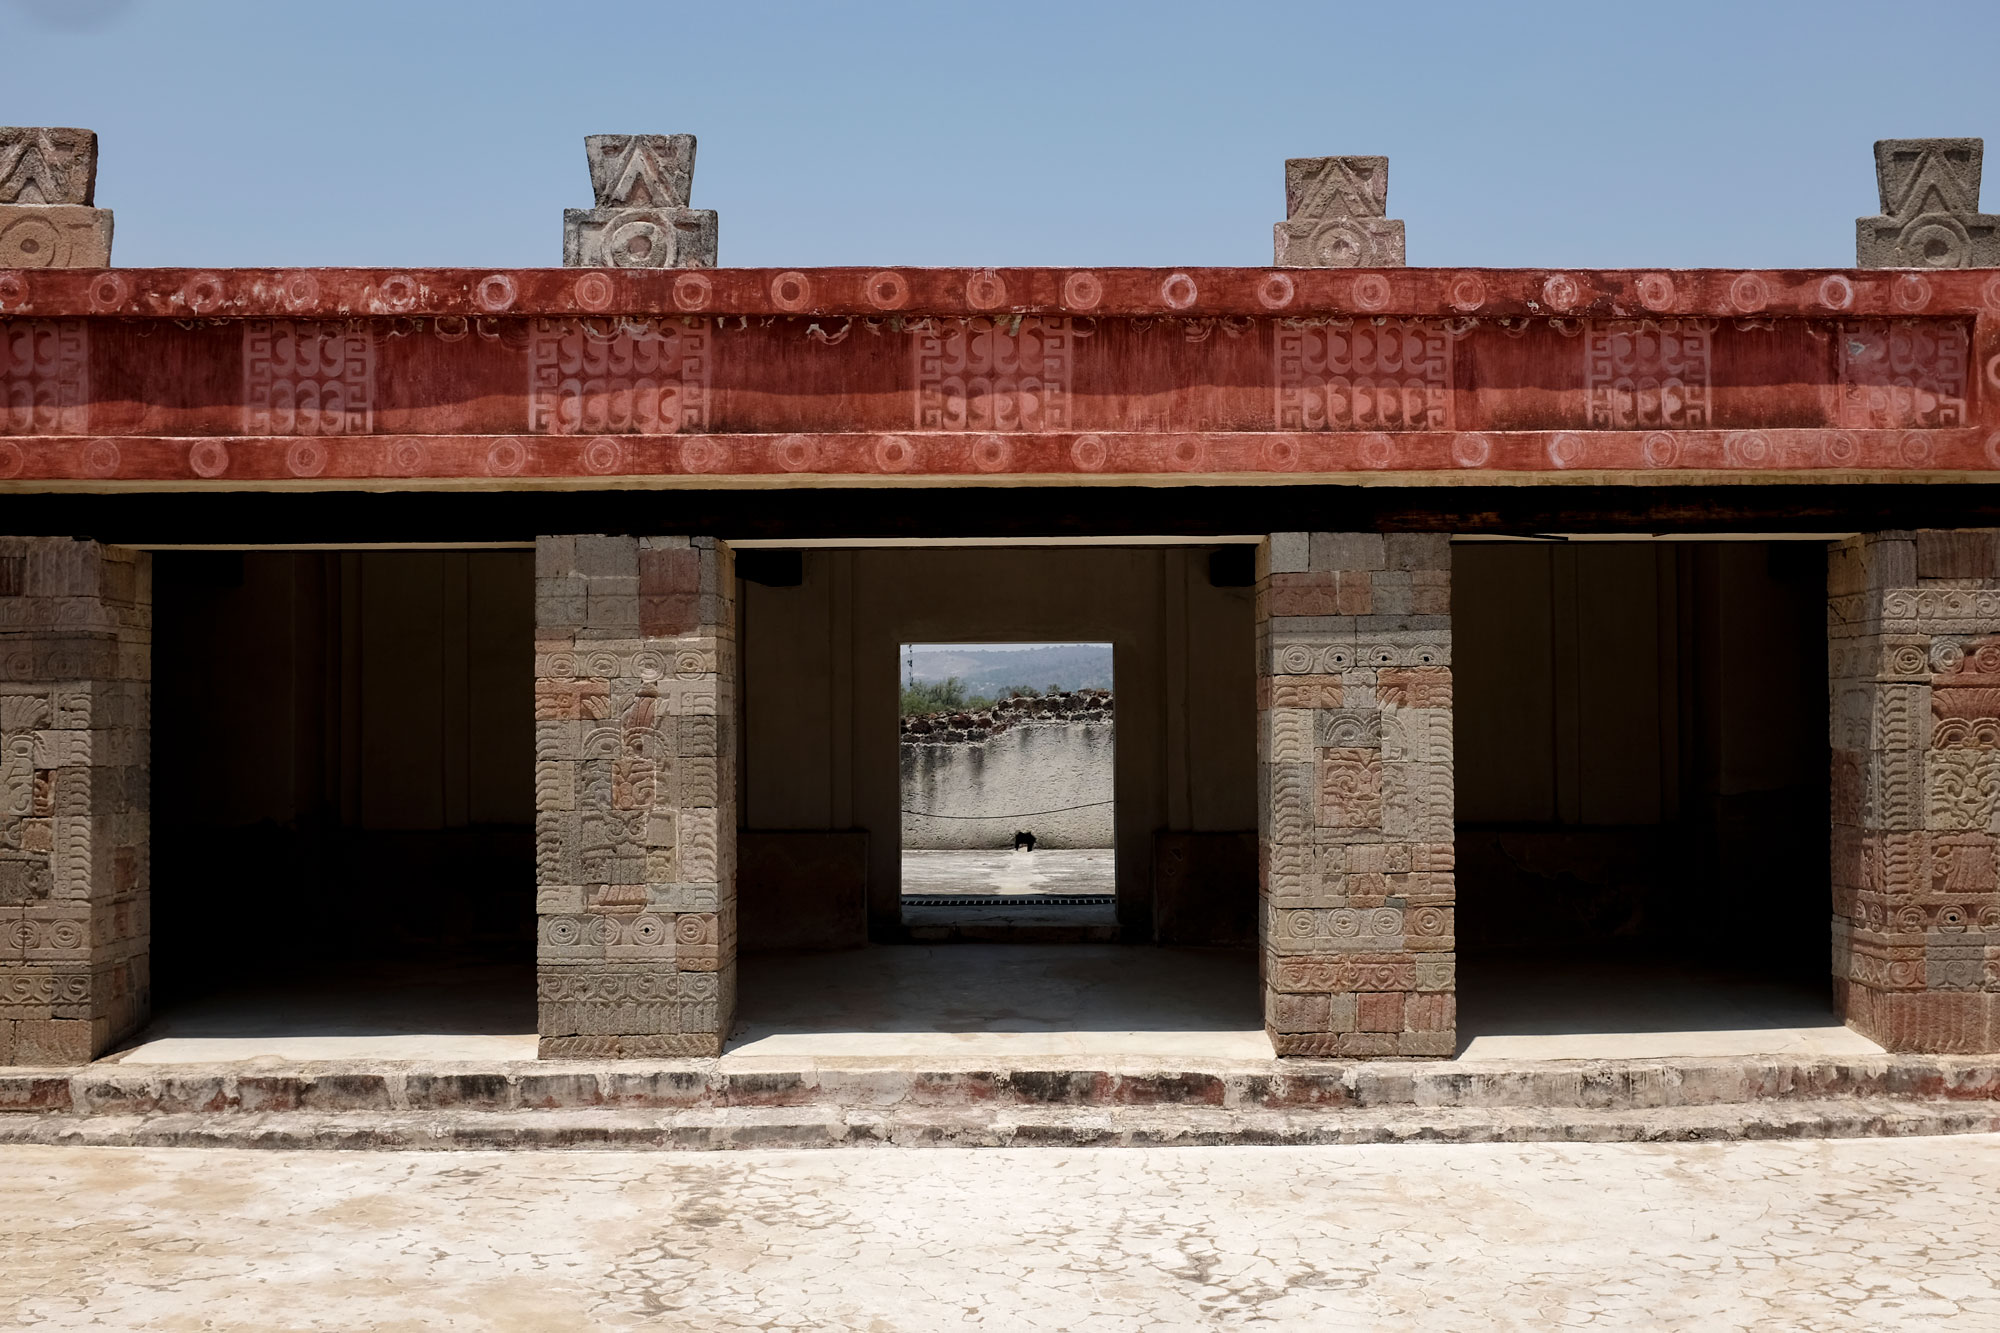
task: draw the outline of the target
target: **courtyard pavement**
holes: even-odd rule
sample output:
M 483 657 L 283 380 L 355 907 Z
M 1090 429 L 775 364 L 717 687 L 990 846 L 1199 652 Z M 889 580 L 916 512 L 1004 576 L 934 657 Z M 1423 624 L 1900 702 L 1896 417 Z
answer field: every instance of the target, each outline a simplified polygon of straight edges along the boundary
M 207 1330 L 627 1329 L 1089 1330 L 1093 1333 L 1188 1329 L 1992 1329 L 1999 1327 L 2000 1135 L 1911 1139 L 1675 1145 L 1438 1145 L 1329 1148 L 898 1150 L 676 1154 L 580 1152 L 350 1153 L 0 1147 L 0 1327 Z

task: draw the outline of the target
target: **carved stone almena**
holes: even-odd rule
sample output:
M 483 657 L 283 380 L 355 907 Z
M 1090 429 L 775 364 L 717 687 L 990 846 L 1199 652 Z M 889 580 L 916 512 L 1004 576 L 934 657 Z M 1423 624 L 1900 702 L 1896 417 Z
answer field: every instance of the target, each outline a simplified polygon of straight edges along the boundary
M 1388 159 L 1380 155 L 1293 159 L 1286 161 L 1287 220 L 1275 225 L 1275 265 L 1283 267 L 1402 267 L 1405 263 L 1404 222 L 1386 218 Z
M 1863 268 L 1925 267 L 1960 268 L 2000 266 L 2000 216 L 1979 214 L 1978 203 L 1984 141 L 1977 138 L 1881 140 L 1875 144 L 1876 170 L 1882 215 L 1857 219 L 1857 265 Z
M 112 234 L 112 212 L 93 207 L 97 161 L 97 138 L 91 130 L 57 127 L 0 127 L 0 268 L 64 268 L 109 266 Z
M 564 263 L 566 267 L 685 268 L 716 266 L 718 217 L 714 211 L 688 208 L 697 141 L 693 135 L 587 135 L 586 149 L 596 206 L 587 210 L 565 210 Z

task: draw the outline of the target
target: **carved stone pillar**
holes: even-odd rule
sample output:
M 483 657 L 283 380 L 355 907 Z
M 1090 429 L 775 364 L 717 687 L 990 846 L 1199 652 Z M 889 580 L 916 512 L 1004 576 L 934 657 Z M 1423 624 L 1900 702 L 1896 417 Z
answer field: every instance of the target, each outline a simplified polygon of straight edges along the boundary
M 0 539 L 0 1064 L 83 1064 L 138 1027 L 149 1013 L 148 714 L 150 667 L 150 556 L 69 539 Z
M 536 579 L 536 754 L 539 1050 L 544 1057 L 713 1056 L 721 1052 L 733 1014 L 736 952 L 735 851 L 735 580 L 729 550 L 713 539 L 564 536 L 538 540 Z
M 1894 1051 L 1977 1053 L 2000 1051 L 2000 736 L 2000 532 L 1927 530 L 1864 534 L 1833 547 L 1828 573 L 1833 815 L 1833 976 L 1837 1010 L 1849 1025 Z
M 1279 533 L 1259 547 L 1258 609 L 1261 941 L 1267 1030 L 1279 1055 L 1450 1056 L 1455 1050 L 1454 827 L 1448 538 L 1431 534 Z

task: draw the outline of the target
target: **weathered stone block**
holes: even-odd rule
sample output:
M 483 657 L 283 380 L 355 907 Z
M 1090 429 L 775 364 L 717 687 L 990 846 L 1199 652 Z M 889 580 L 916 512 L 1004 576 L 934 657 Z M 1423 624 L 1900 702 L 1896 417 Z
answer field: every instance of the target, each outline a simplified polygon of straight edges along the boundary
M 666 268 L 707 268 L 716 266 L 718 253 L 718 214 L 712 210 L 625 208 L 565 210 L 563 260 L 565 267 Z
M 1864 268 L 1916 267 L 1945 268 L 1990 267 L 2000 263 L 2000 216 L 1979 214 L 1978 203 L 1984 141 L 1974 138 L 1879 140 L 1875 146 L 1876 172 L 1883 215 L 1857 220 L 1857 264 Z
M 110 266 L 113 234 L 113 215 L 110 210 L 71 206 L 41 206 L 0 204 L 0 268 L 94 268 Z
M 88 129 L 57 127 L 0 127 L 0 204 L 47 205 L 89 205 L 93 204 L 98 157 L 97 135 Z

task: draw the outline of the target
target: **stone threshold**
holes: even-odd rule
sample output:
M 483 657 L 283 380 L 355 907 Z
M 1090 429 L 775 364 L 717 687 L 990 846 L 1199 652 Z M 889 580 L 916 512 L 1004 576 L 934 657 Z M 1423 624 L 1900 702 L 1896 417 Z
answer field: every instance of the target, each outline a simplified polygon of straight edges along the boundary
M 2000 1115 L 2000 1056 L 1883 1055 L 1879 1056 L 1525 1061 L 1127 1060 L 1040 1058 L 1004 1064 L 983 1060 L 852 1058 L 629 1061 L 391 1062 L 253 1062 L 207 1065 L 120 1065 L 0 1070 L 0 1129 L 12 1134 L 35 1119 L 196 1116 L 221 1122 L 270 1115 L 476 1116 L 584 1112 L 635 1115 L 807 1108 L 829 1115 L 856 1113 L 922 1116 L 934 1113 L 1107 1112 L 1136 1108 L 1200 1109 L 1226 1116 L 1489 1110 L 1625 1114 L 1691 1108 L 1859 1100 L 1910 1106 L 1988 1104 Z
M 1404 1107 L 1307 1110 L 1231 1110 L 1192 1106 L 888 1108 L 797 1106 L 700 1107 L 669 1111 L 630 1109 L 310 1113 L 282 1112 L 0 1116 L 0 1143 L 57 1146 L 243 1148 L 282 1150 L 510 1150 L 565 1149 L 721 1151 L 740 1149 L 1293 1146 L 1428 1143 L 1557 1142 L 1684 1142 L 1929 1136 L 2000 1131 L 2000 1104 L 1838 1097 L 1614 1110 L 1530 1107 Z

